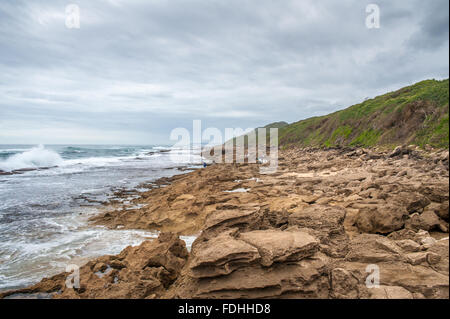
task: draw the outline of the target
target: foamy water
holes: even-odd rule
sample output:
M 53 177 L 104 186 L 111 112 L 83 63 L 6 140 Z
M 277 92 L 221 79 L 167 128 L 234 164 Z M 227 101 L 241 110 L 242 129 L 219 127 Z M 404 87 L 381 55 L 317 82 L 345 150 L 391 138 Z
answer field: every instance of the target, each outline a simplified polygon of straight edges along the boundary
M 97 213 L 102 203 L 111 199 L 114 191 L 124 189 L 133 189 L 140 184 L 179 173 L 176 167 L 191 163 L 195 168 L 201 161 L 201 157 L 186 150 L 178 150 L 174 157 L 170 152 L 157 153 L 168 148 L 167 146 L 42 146 L 0 145 L 0 170 L 7 172 L 19 169 L 50 167 L 44 170 L 34 170 L 12 175 L 0 175 L 0 290 L 22 287 L 38 282 L 43 278 L 64 271 L 68 264 L 82 264 L 92 258 L 106 254 L 116 254 L 129 245 L 137 245 L 147 239 L 155 238 L 158 233 L 136 230 L 110 230 L 103 227 L 95 227 L 88 224 L 88 218 Z M 189 247 L 195 237 L 183 237 Z
M 45 149 L 43 145 L 39 145 L 38 147 L 34 147 L 29 150 L 14 155 L 0 162 L 0 169 L 6 171 L 10 171 L 18 169 L 29 168 L 48 167 L 57 166 L 63 164 L 63 160 L 59 154 L 51 150 Z M 15 149 L 7 149 L 6 151 L 12 152 Z

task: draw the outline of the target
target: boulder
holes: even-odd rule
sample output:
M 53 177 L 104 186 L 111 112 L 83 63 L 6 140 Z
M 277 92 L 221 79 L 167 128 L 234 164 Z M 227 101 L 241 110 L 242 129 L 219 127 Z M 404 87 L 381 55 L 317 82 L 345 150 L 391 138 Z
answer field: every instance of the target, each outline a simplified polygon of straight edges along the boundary
M 429 231 L 436 228 L 440 228 L 441 222 L 438 216 L 432 211 L 431 210 L 427 210 L 421 214 L 415 214 L 411 215 L 410 219 L 406 221 L 405 226 L 405 228 L 416 230 L 422 229 L 423 230 Z
M 404 239 L 402 240 L 398 240 L 394 242 L 398 245 L 398 246 L 402 248 L 403 251 L 408 252 L 416 252 L 420 251 L 421 247 L 418 243 L 410 239 Z
M 405 146 L 397 146 L 389 155 L 391 158 L 400 156 L 409 154 L 413 152 L 409 147 Z
M 418 265 L 426 262 L 427 260 L 427 252 L 416 252 L 412 253 L 406 254 L 406 261 L 411 264 L 414 265 Z
M 424 208 L 430 204 L 432 202 L 426 197 L 422 197 L 418 199 L 413 201 L 407 206 L 407 210 L 410 214 L 415 212 L 419 212 L 419 213 L 423 212 Z
M 377 233 L 386 234 L 400 229 L 404 226 L 406 218 L 408 215 L 407 211 L 401 207 L 392 205 L 386 205 L 384 206 L 379 205 L 375 206 L 368 206 L 360 209 L 358 216 L 356 218 L 356 224 L 358 228 L 361 232 L 370 233 Z
M 443 202 L 445 203 L 441 203 L 434 211 L 439 217 L 448 222 L 449 220 L 449 203 L 447 202 Z

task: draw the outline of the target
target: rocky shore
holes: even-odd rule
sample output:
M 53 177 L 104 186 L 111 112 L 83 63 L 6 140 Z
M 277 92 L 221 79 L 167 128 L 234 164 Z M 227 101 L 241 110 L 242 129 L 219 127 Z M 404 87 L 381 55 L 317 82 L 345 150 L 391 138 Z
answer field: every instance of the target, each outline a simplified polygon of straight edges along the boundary
M 449 151 L 422 151 L 412 145 L 389 151 L 361 149 L 289 149 L 280 151 L 279 166 L 276 174 L 259 175 L 259 164 L 216 164 L 191 172 L 158 181 L 153 189 L 132 200 L 135 209 L 110 209 L 95 217 L 91 222 L 113 228 L 145 229 L 162 231 L 159 238 L 136 247 L 127 247 L 119 255 L 99 257 L 80 268 L 80 288 L 67 288 L 65 284 L 67 273 L 56 275 L 28 288 L 1 293 L 0 298 L 44 293 L 53 298 L 409 298 L 449 298 L 449 214 Z M 189 253 L 179 235 L 198 235 Z M 375 272 L 379 272 L 379 284 L 367 281 Z

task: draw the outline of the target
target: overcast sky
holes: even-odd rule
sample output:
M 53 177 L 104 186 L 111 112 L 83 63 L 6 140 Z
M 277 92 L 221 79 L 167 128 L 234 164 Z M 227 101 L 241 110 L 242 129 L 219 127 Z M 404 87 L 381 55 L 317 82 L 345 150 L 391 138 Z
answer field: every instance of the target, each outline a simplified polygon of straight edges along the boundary
M 447 78 L 449 71 L 449 0 L 389 0 L 383 1 L 337 0 L 251 0 L 195 1 L 173 0 L 109 0 L 37 1 L 0 0 L 0 143 L 124 143 L 139 144 L 168 143 L 171 129 L 178 127 L 192 128 L 192 120 L 201 118 L 203 127 L 239 127 L 244 128 L 261 126 L 274 121 L 294 122 L 308 117 L 327 114 L 374 96 L 429 78 Z M 380 28 L 367 29 L 366 24 L 366 6 L 374 2 L 380 7 Z M 80 13 L 80 29 L 66 27 L 66 6 L 71 3 L 78 4 Z

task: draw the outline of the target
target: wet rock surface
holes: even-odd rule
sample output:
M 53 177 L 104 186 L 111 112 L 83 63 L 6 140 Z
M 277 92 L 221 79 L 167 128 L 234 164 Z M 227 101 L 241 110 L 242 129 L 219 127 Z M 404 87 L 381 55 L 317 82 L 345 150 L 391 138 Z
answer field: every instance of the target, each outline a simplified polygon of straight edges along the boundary
M 384 299 L 449 298 L 448 212 L 449 188 L 448 151 L 427 152 L 403 147 L 392 151 L 353 149 L 318 150 L 314 149 L 293 149 L 281 151 L 277 173 L 268 175 L 259 174 L 259 164 L 217 164 L 158 182 L 165 187 L 155 187 L 130 202 L 146 206 L 129 210 L 112 210 L 95 217 L 92 222 L 114 228 L 121 227 L 157 230 L 183 235 L 198 235 L 189 254 L 177 235 L 164 233 L 156 240 L 127 248 L 118 255 L 101 257 L 83 266 L 80 271 L 81 285 L 80 289 L 69 289 L 63 284 L 67 274 L 60 274 L 29 288 L 13 293 L 51 293 L 54 298 L 370 298 Z M 378 282 L 369 281 L 378 272 Z M 239 188 L 247 191 L 229 192 Z
M 24 295 L 46 292 L 53 298 L 159 298 L 179 275 L 181 270 L 185 264 L 188 256 L 185 243 L 172 233 L 161 233 L 158 238 L 152 241 L 146 241 L 136 247 L 127 247 L 120 254 L 112 256 L 103 256 L 90 261 L 79 269 L 79 287 L 73 284 L 73 288 L 69 288 L 66 283 L 68 279 L 74 284 L 73 273 L 64 273 L 45 279 L 33 286 L 16 291 L 11 291 L 0 294 L 0 297 L 15 297 L 19 298 Z

